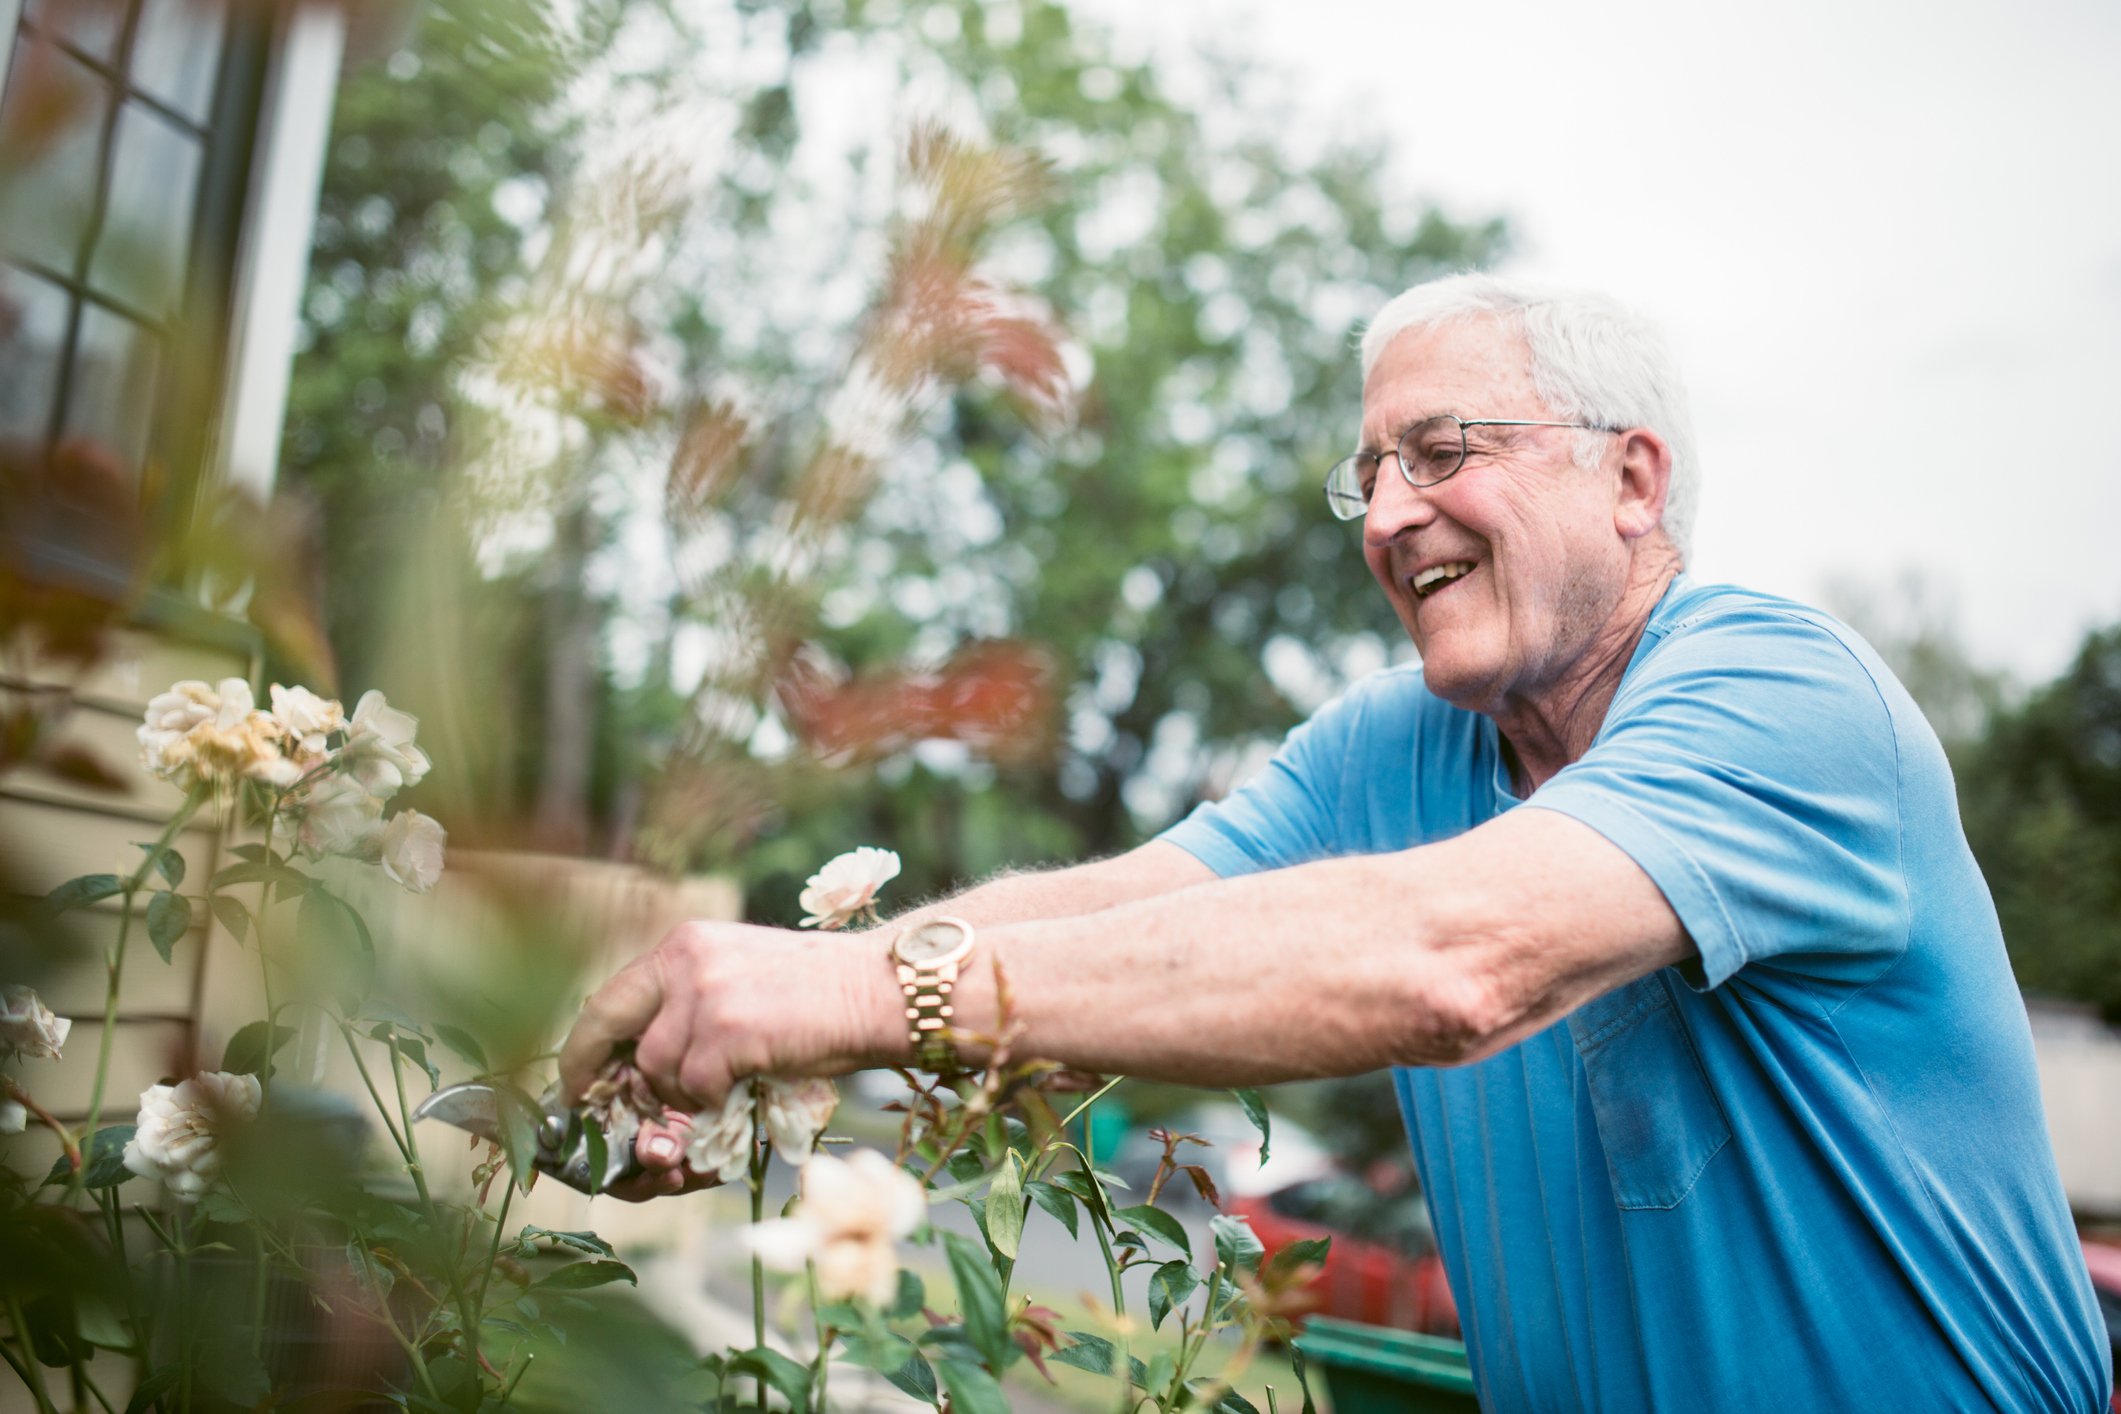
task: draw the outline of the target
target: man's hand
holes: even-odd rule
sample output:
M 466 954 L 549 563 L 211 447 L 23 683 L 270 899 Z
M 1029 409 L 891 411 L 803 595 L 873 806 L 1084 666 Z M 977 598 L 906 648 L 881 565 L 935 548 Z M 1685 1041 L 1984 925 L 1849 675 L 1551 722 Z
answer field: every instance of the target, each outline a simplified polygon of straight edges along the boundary
M 720 1105 L 736 1081 L 758 1074 L 832 1075 L 897 1059 L 905 1046 L 897 1024 L 902 1005 L 880 936 L 812 933 L 697 920 L 675 928 L 652 950 L 609 979 L 587 1002 L 560 1054 L 561 1094 L 576 1103 L 620 1042 L 637 1041 L 633 1060 L 665 1105 L 687 1114 Z M 661 1126 L 647 1126 L 635 1148 L 650 1169 L 667 1169 L 678 1160 L 675 1145 L 666 1156 L 657 1140 L 677 1137 Z

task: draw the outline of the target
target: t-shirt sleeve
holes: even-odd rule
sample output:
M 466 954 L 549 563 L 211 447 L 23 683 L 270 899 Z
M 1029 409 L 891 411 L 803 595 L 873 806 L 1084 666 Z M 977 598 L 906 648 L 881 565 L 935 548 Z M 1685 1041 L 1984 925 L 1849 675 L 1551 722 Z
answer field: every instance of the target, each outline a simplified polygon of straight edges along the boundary
M 1555 810 L 1593 827 L 1629 855 L 1656 883 L 1692 937 L 1700 956 L 1681 970 L 1696 988 L 1715 988 L 1751 963 L 1813 981 L 1863 985 L 1892 965 L 1908 943 L 1909 911 L 1903 866 L 1898 742 L 1892 711 L 1865 662 L 1826 626 L 1786 611 L 1737 611 L 1676 629 L 1629 674 L 1593 747 L 1528 798 L 1527 806 Z
M 1223 878 L 1300 864 L 1334 854 L 1351 738 L 1362 709 L 1360 688 L 1326 705 L 1287 736 L 1277 753 L 1260 773 L 1220 800 L 1205 802 L 1159 837 L 1188 851 Z

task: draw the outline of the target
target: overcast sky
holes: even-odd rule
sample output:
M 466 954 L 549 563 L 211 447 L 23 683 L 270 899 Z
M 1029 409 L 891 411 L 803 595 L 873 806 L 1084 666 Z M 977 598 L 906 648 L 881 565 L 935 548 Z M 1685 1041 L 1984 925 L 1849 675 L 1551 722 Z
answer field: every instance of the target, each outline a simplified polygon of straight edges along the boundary
M 2018 0 L 2005 4 L 1799 0 L 1744 9 L 1671 0 L 1420 0 L 1189 0 L 1181 6 L 1078 0 L 1134 42 L 1179 54 L 1211 37 L 1298 77 L 1290 125 L 1377 126 L 1393 140 L 1395 166 L 1379 178 L 1437 198 L 1456 216 L 1508 215 L 1518 243 L 1505 269 L 1608 290 L 1649 313 L 1667 329 L 1688 375 L 1706 474 L 1694 563 L 1697 573 L 1815 600 L 1834 574 L 1885 581 L 1915 566 L 1949 589 L 1974 657 L 2036 682 L 2064 668 L 2086 628 L 2121 618 L 2121 4 L 2108 0 Z

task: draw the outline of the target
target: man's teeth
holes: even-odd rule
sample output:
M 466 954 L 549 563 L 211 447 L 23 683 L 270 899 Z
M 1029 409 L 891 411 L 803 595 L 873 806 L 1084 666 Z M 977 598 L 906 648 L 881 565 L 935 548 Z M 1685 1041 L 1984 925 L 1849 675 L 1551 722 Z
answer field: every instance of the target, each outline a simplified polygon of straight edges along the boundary
M 1454 562 L 1430 567 L 1416 574 L 1413 580 L 1413 588 L 1417 596 L 1425 596 L 1440 584 L 1456 579 L 1470 572 L 1475 566 L 1470 562 Z

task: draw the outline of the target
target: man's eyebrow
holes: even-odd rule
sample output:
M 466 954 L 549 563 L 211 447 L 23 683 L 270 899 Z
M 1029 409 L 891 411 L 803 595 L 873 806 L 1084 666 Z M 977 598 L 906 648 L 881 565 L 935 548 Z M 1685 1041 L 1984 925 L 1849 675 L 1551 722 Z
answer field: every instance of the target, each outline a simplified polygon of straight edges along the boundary
M 1407 416 L 1388 426 L 1387 441 L 1382 447 L 1366 438 L 1359 446 L 1357 454 L 1381 457 L 1384 451 L 1395 449 L 1408 430 L 1419 423 L 1444 414 L 1440 413 L 1423 413 L 1418 415 Z

